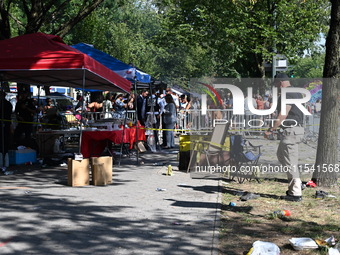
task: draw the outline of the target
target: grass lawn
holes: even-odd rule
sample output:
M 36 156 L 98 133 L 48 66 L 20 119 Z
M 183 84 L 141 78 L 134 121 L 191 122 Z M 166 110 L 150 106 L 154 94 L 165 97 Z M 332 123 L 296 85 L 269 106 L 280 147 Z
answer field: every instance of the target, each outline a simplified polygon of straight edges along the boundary
M 253 243 L 258 240 L 274 243 L 279 246 L 282 254 L 286 255 L 299 254 L 303 255 L 312 254 L 324 255 L 328 254 L 327 248 L 320 248 L 316 250 L 308 250 L 298 251 L 294 250 L 290 244 L 289 239 L 295 237 L 309 237 L 313 239 L 320 239 L 324 240 L 333 235 L 338 241 L 340 238 L 340 191 L 339 187 L 330 189 L 326 188 L 306 188 L 303 192 L 303 202 L 289 202 L 284 200 L 280 200 L 279 197 L 284 194 L 287 189 L 287 181 L 283 179 L 275 180 L 265 180 L 260 183 L 253 181 L 240 184 L 236 182 L 232 181 L 223 182 L 223 201 L 221 218 L 220 237 L 220 248 L 221 254 L 232 255 L 238 255 L 247 254 Z M 243 201 L 240 200 L 241 192 L 251 192 L 262 196 L 254 200 Z M 337 197 L 335 198 L 316 199 L 314 196 L 317 190 L 322 190 Z M 282 218 L 274 217 L 272 212 L 285 209 L 291 210 L 291 216 Z M 230 201 L 236 203 L 236 206 L 229 206 Z

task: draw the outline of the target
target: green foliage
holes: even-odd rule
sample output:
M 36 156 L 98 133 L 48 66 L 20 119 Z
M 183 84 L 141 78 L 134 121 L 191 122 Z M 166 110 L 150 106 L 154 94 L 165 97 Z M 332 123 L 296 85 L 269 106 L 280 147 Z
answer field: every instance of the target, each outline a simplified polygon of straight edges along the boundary
M 39 32 L 51 33 L 63 36 L 64 34 L 68 33 L 71 28 L 80 21 L 84 19 L 97 7 L 105 0 L 94 0 L 90 1 L 86 0 L 2 0 L 0 3 L 0 39 L 6 39 L 23 34 Z
M 314 54 L 311 56 L 307 56 L 300 58 L 296 59 L 296 63 L 293 66 L 290 71 L 292 72 L 293 70 L 294 74 L 294 78 L 322 78 L 325 58 L 325 54 L 323 53 L 319 53 L 321 54 Z
M 214 51 L 215 75 L 222 76 L 263 77 L 263 63 L 272 59 L 273 54 L 279 53 L 291 58 L 302 55 L 305 50 L 312 47 L 315 40 L 319 37 L 321 32 L 325 32 L 329 13 L 329 2 L 324 0 L 308 1 L 292 1 L 288 0 L 276 1 L 236 1 L 228 0 L 204 1 L 182 0 L 168 0 L 157 2 L 164 11 L 164 15 L 167 21 L 165 29 L 163 26 L 164 39 L 168 40 L 177 35 L 190 45 L 197 43 L 211 49 L 207 52 Z
M 78 22 L 73 22 L 69 27 L 65 26 L 86 7 L 91 3 L 86 0 L 58 0 L 52 1 L 12 0 L 9 11 L 14 18 L 10 19 L 11 35 L 17 35 L 32 31 L 39 31 L 47 33 L 55 33 L 62 30 L 66 34 L 63 38 L 66 43 L 71 44 L 82 42 L 94 45 L 94 47 L 107 53 L 126 63 L 131 63 L 149 74 L 170 84 L 178 84 L 186 87 L 190 78 L 209 77 L 261 77 L 265 75 L 263 65 L 265 61 L 270 61 L 274 53 L 284 54 L 294 62 L 296 75 L 312 75 L 320 69 L 313 71 L 310 63 L 317 60 L 300 59 L 307 48 L 314 52 L 313 43 L 322 33 L 326 32 L 329 9 L 328 1 L 324 0 L 305 1 L 275 0 L 266 1 L 210 0 L 106 0 L 85 18 Z M 41 18 L 41 22 L 34 18 L 34 9 Z M 4 0 L 0 8 L 7 5 L 10 0 Z M 37 25 L 28 30 L 28 24 Z M 104 0 L 96 0 L 97 4 Z

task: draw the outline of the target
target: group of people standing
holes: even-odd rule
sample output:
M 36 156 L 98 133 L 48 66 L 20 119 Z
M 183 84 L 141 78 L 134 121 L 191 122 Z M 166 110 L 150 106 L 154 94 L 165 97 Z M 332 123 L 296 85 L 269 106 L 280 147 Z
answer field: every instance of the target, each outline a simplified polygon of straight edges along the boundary
M 116 118 L 124 118 L 126 109 L 130 110 L 134 110 L 134 94 L 127 94 L 125 95 L 120 93 L 116 95 L 110 92 L 109 92 L 105 94 L 105 96 L 101 94 L 96 97 L 92 102 L 88 103 L 84 103 L 84 100 L 82 96 L 77 96 L 78 103 L 75 108 L 75 112 L 80 111 L 90 112 L 103 113 L 103 119 Z
M 138 96 L 136 102 L 138 120 L 140 124 L 148 128 L 152 128 L 155 139 L 156 144 L 160 144 L 159 143 L 158 135 L 161 128 L 163 132 L 163 140 L 161 146 L 166 149 L 173 148 L 175 147 L 175 143 L 174 138 L 175 137 L 174 130 L 178 123 L 178 112 L 184 109 L 189 109 L 191 106 L 190 102 L 190 98 L 186 95 L 179 96 L 175 93 L 169 88 L 165 89 L 165 94 L 161 94 L 159 91 L 153 90 L 150 96 L 148 90 L 142 90 Z

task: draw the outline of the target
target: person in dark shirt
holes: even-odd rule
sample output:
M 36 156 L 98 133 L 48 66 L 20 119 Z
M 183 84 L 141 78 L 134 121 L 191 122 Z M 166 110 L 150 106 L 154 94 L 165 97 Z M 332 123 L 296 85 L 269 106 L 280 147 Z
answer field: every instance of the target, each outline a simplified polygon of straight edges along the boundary
M 30 139 L 32 134 L 33 129 L 33 125 L 34 115 L 35 114 L 37 110 L 33 102 L 34 101 L 29 98 L 29 96 L 28 92 L 24 92 L 24 93 L 20 95 L 15 109 L 16 117 L 18 124 L 15 130 L 14 134 L 14 138 L 18 143 L 21 139 L 21 137 L 24 132 L 26 139 Z
M 9 146 L 10 134 L 11 136 L 10 128 L 11 124 L 12 104 L 4 97 L 6 97 L 6 93 L 2 91 L 0 91 L 0 116 L 1 120 L 0 125 L 0 150 L 3 155 L 3 159 L 5 158 L 5 154 L 8 152 Z M 1 165 L 3 165 L 3 162 L 1 162 L 0 161 Z
M 143 90 L 139 96 L 137 98 L 137 111 L 138 121 L 139 121 L 141 125 L 145 126 L 146 114 L 146 110 L 148 93 L 150 93 L 146 90 Z
M 299 144 L 302 140 L 304 135 L 303 120 L 303 112 L 294 104 L 286 104 L 286 114 L 283 115 L 281 107 L 281 96 L 278 101 L 278 115 L 274 124 L 269 130 L 265 132 L 265 137 L 270 137 L 274 131 L 280 128 L 281 132 L 281 138 L 279 146 L 278 145 L 277 156 L 279 161 L 282 165 L 287 173 L 288 181 L 288 189 L 285 196 L 280 197 L 288 201 L 295 201 L 297 202 L 302 200 L 302 184 L 298 167 L 298 160 Z M 280 73 L 275 76 L 275 84 L 279 89 L 289 87 L 291 86 L 288 75 Z M 301 93 L 286 93 L 286 99 L 302 98 Z M 281 124 L 284 120 L 284 126 Z

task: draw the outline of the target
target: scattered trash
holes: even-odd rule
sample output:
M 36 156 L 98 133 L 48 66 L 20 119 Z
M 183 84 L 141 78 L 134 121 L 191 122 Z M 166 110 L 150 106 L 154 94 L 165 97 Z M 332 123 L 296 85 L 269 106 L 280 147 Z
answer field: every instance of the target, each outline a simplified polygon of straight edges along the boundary
M 306 183 L 306 187 L 310 187 L 313 188 L 317 186 L 315 182 L 311 180 Z
M 339 249 L 331 248 L 330 248 L 328 252 L 328 255 L 340 255 L 340 253 Z
M 324 240 L 328 243 L 328 245 L 332 246 L 336 245 L 336 240 L 334 236 L 332 236 Z
M 65 163 L 60 164 L 61 167 L 64 167 L 68 165 Z
M 269 255 L 278 255 L 280 254 L 280 250 L 278 246 L 276 244 L 269 242 L 257 241 L 253 243 L 253 247 L 251 248 L 247 254 L 248 255 L 260 255 L 264 254 Z
M 157 162 L 152 164 L 155 166 L 163 166 L 165 164 L 161 162 Z
M 12 171 L 5 171 L 4 174 L 7 175 L 11 175 L 15 173 Z
M 335 247 L 329 248 L 328 253 L 328 255 L 340 255 L 340 243 L 338 243 Z
M 324 240 L 320 239 L 315 239 L 315 242 L 319 245 L 317 246 L 324 247 L 330 247 L 336 245 L 336 240 L 334 236 L 332 236 Z
M 323 199 L 327 197 L 334 198 L 336 198 L 336 196 L 328 194 L 327 192 L 320 190 L 321 191 L 316 191 L 315 198 L 318 199 Z
M 330 194 L 326 196 L 329 198 L 336 198 L 336 196 Z
M 236 207 L 236 203 L 234 202 L 230 202 L 229 205 L 230 206 L 234 207 L 235 205 Z
M 167 170 L 166 175 L 168 176 L 172 176 L 173 174 L 172 170 L 172 166 L 170 165 L 169 164 Z
M 261 196 L 253 193 L 248 193 L 248 192 L 246 193 L 240 197 L 241 201 L 245 201 L 253 199 L 256 199 L 260 197 Z
M 156 188 L 156 191 L 166 191 L 166 189 L 162 188 Z
M 172 235 L 168 235 L 164 236 L 164 238 L 176 238 L 176 236 Z
M 312 239 L 310 238 L 291 238 L 289 240 L 291 244 L 295 250 L 315 249 L 319 248 L 318 247 L 317 243 Z
M 179 222 L 173 222 L 172 225 L 183 225 Z
M 32 193 L 30 192 L 32 191 L 26 191 L 23 193 L 28 194 Z
M 328 243 L 324 240 L 319 239 L 315 239 L 315 241 L 319 247 L 327 247 L 328 245 Z
M 237 191 L 233 194 L 236 196 L 241 196 L 247 193 L 248 192 L 241 191 Z
M 279 211 L 274 211 L 273 214 L 273 216 L 281 218 L 282 217 L 290 216 L 291 214 L 292 213 L 288 210 L 277 210 Z
M 30 165 L 34 164 L 30 161 L 28 162 L 26 162 L 25 165 Z
M 181 186 L 185 187 L 188 187 L 189 185 L 185 183 L 181 183 L 176 186 L 178 186 L 183 187 Z

